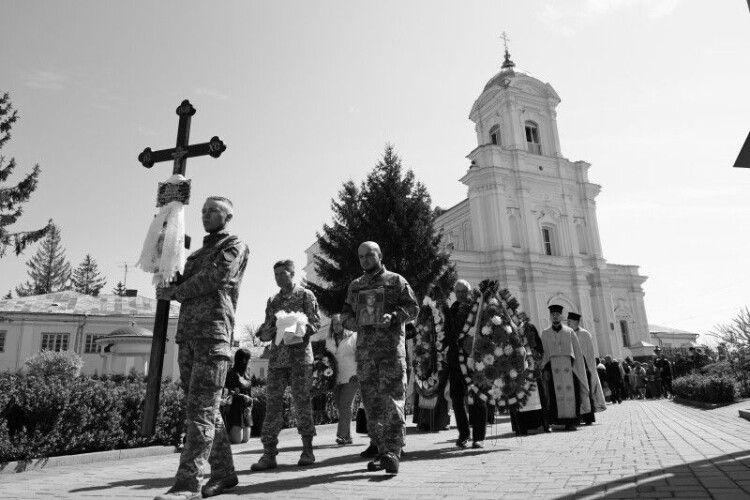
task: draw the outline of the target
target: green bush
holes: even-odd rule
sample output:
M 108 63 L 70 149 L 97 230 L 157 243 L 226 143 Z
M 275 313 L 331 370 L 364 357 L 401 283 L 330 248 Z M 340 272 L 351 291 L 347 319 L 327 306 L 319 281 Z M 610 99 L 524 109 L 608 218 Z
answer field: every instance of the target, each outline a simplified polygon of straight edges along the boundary
M 145 383 L 142 379 L 132 380 L 126 379 L 119 383 L 109 380 L 80 377 L 69 380 L 64 377 L 55 376 L 47 377 L 4 374 L 0 377 L 0 403 L 4 407 L 12 396 L 34 425 L 33 432 L 24 432 L 11 441 L 4 421 L 0 427 L 0 462 L 150 445 L 177 445 L 184 430 L 184 411 L 182 391 L 176 384 L 166 380 L 162 385 L 159 412 L 154 436 L 146 438 L 139 435 L 145 396 Z
M 733 377 L 718 375 L 710 375 L 692 374 L 674 379 L 672 385 L 674 394 L 678 396 L 686 399 L 708 403 L 729 403 L 733 402 L 736 396 L 736 381 Z
M 79 355 L 71 351 L 62 351 L 58 352 L 45 350 L 26 360 L 25 363 L 26 373 L 30 376 L 40 377 L 45 379 L 53 377 L 62 378 L 66 380 L 71 380 L 79 375 L 83 365 L 83 360 Z

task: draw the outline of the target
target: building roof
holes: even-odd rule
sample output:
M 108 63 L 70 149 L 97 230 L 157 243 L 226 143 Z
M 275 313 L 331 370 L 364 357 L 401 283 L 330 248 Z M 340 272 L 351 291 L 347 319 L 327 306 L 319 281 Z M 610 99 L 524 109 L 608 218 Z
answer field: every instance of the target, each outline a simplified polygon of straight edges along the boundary
M 693 335 L 698 336 L 698 333 L 690 332 L 673 328 L 663 326 L 659 325 L 649 324 L 648 326 L 650 334 L 660 334 L 683 335 Z
M 153 332 L 143 327 L 133 324 L 127 326 L 118 328 L 107 335 L 106 338 L 110 339 L 114 337 L 136 337 L 153 338 Z
M 16 313 L 21 314 L 59 314 L 99 316 L 155 316 L 157 300 L 142 296 L 126 297 L 110 294 L 102 294 L 96 297 L 79 293 L 74 291 L 63 291 L 54 293 L 0 300 L 0 314 Z M 172 302 L 170 308 L 170 317 L 175 318 L 179 315 L 179 303 Z

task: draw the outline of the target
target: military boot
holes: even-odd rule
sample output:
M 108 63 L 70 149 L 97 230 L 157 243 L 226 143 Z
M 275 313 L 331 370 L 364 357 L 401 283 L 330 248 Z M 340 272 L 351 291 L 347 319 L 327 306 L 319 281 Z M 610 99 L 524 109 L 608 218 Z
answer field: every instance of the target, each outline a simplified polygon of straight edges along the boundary
M 313 448 L 312 444 L 313 436 L 302 436 L 303 447 L 302 452 L 298 464 L 300 466 L 305 466 L 313 464 L 315 461 L 315 457 L 313 453 Z
M 256 463 L 251 465 L 251 471 L 255 472 L 268 470 L 277 468 L 277 463 L 274 455 L 264 452 L 260 459 Z

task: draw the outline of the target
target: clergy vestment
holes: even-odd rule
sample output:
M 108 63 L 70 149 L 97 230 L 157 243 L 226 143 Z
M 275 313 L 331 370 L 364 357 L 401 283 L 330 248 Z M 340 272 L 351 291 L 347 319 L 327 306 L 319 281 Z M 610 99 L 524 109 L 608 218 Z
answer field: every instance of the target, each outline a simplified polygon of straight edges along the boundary
M 585 368 L 589 386 L 589 399 L 591 407 L 589 413 L 582 413 L 581 420 L 585 423 L 591 423 L 595 422 L 595 417 L 594 413 L 606 410 L 606 403 L 596 367 L 596 363 L 593 342 L 592 334 L 583 328 L 578 328 L 575 332 L 580 345 L 585 363 Z
M 545 385 L 548 390 L 549 408 L 551 423 L 569 426 L 579 425 L 580 415 L 591 412 L 591 404 L 588 396 L 589 386 L 586 374 L 584 358 L 579 342 L 574 331 L 567 326 L 561 325 L 557 331 L 552 327 L 545 329 L 542 333 L 541 339 L 544 351 L 542 360 L 543 374 Z
M 535 383 L 524 406 L 516 410 L 511 410 L 511 421 L 512 429 L 518 434 L 523 435 L 527 434 L 529 430 L 541 427 L 548 428 L 547 403 L 548 399 L 542 376 L 542 362 L 544 351 L 538 331 L 531 323 L 525 323 L 523 331 L 527 341 L 527 356 L 533 357 Z

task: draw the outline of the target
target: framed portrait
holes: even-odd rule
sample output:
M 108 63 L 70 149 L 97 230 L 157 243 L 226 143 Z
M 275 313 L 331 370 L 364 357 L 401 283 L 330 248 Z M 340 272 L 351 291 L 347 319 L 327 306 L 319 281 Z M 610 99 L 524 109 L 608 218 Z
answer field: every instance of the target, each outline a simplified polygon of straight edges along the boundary
M 379 324 L 384 313 L 384 303 L 385 291 L 383 287 L 379 288 L 359 291 L 357 298 L 357 324 L 360 326 L 374 325 Z

